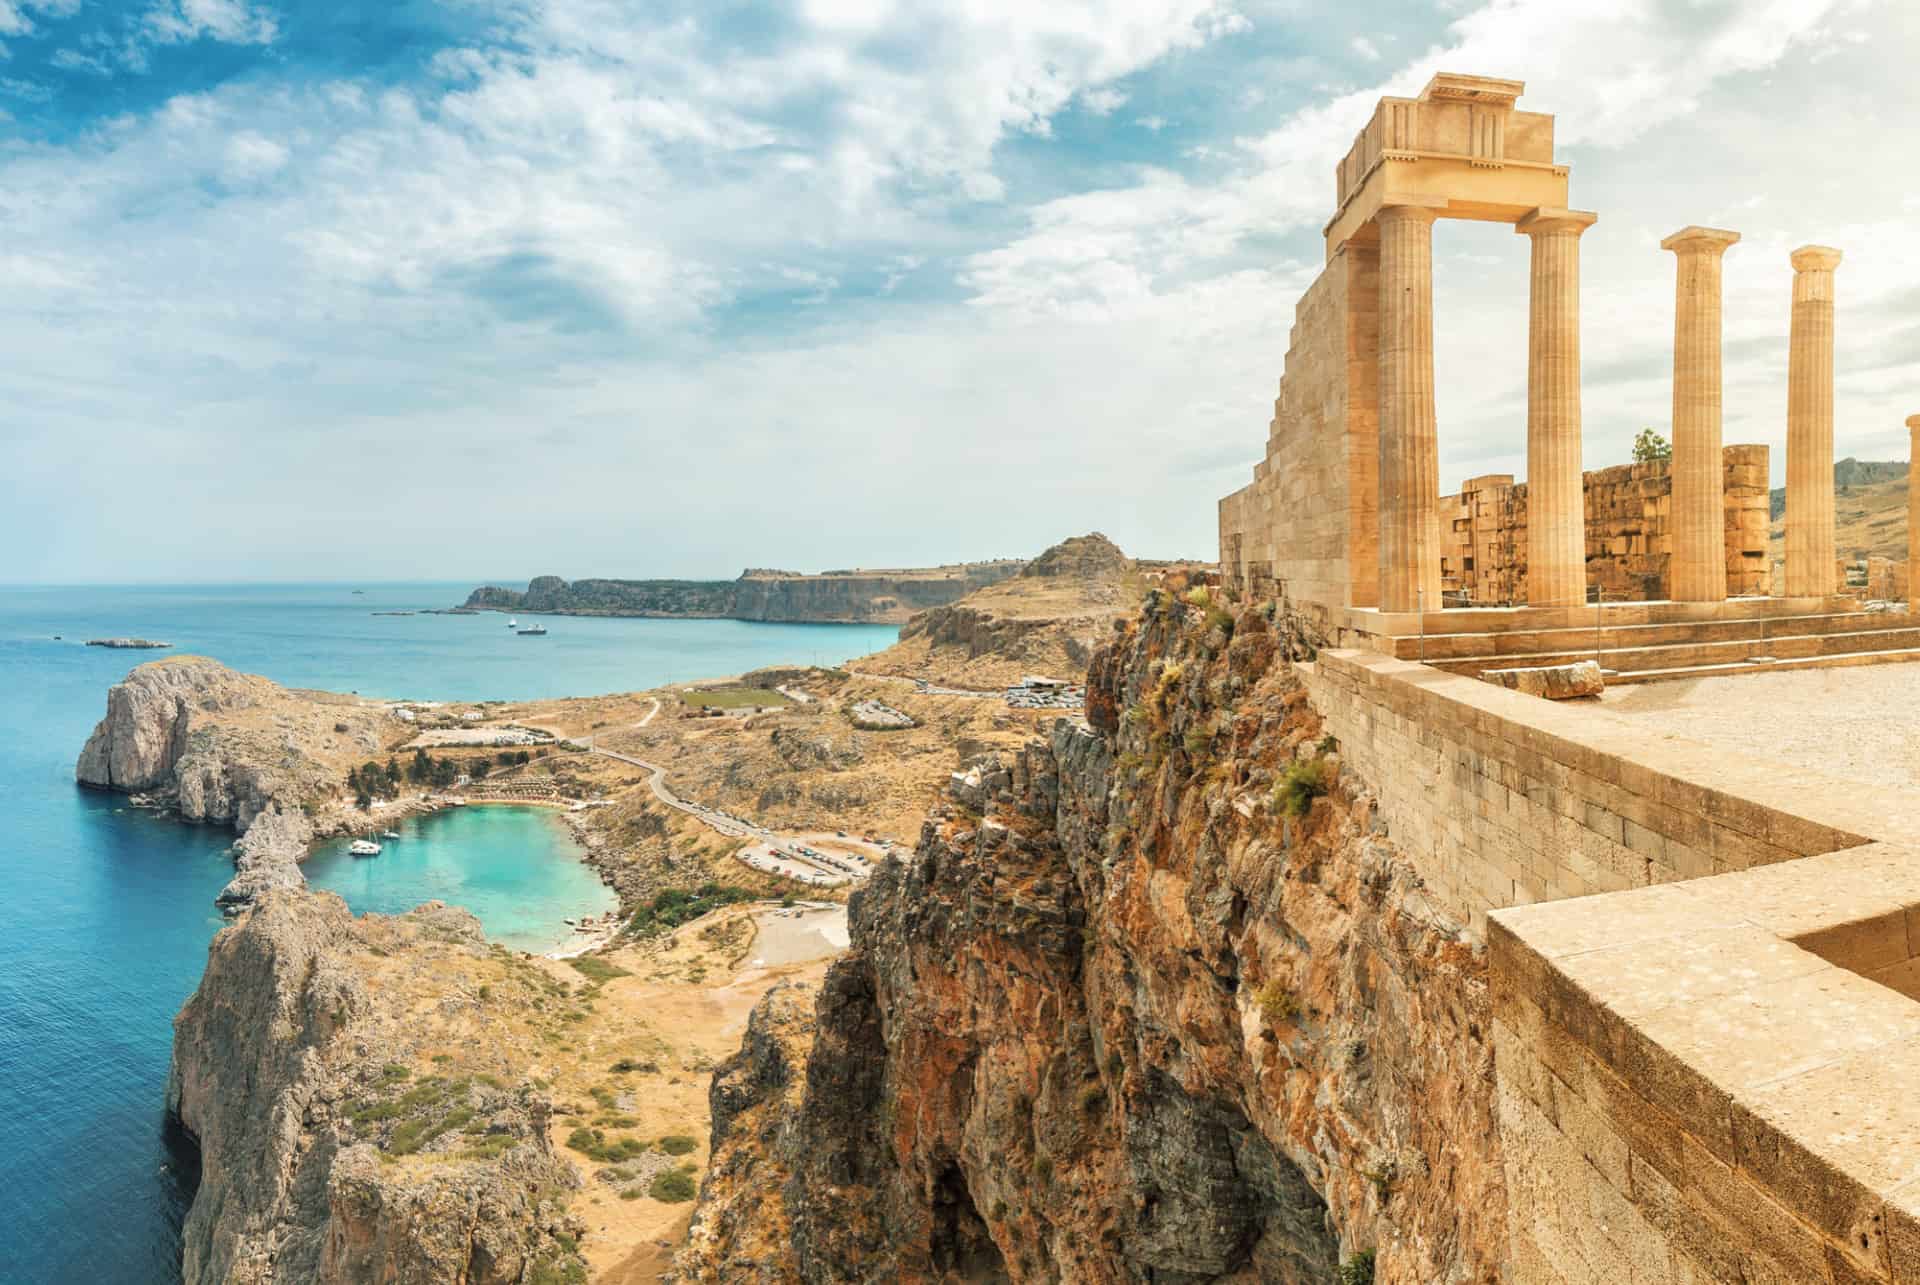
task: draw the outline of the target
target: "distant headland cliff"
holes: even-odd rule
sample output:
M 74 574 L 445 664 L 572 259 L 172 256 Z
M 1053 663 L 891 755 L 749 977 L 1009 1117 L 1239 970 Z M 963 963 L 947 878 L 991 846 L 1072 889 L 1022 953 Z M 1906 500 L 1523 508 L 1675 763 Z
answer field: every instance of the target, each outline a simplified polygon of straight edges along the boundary
M 977 589 L 1015 577 L 1026 564 L 1025 559 L 1008 559 L 916 569 L 852 569 L 813 574 L 750 568 L 731 581 L 584 579 L 570 582 L 556 576 L 535 577 L 524 592 L 490 585 L 473 590 L 463 605 L 467 608 L 563 615 L 698 617 L 774 622 L 903 623 L 916 612 L 952 603 Z

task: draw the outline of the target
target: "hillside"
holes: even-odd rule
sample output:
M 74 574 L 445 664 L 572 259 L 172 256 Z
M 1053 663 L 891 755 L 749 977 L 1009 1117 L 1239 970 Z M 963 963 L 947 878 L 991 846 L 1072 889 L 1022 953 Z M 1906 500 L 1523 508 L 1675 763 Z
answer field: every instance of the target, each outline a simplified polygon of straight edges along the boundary
M 1024 564 L 1016 559 L 932 567 L 834 570 L 815 574 L 751 568 L 732 581 L 593 579 L 568 581 L 556 576 L 536 576 L 524 591 L 489 585 L 474 590 L 463 603 L 467 608 L 561 615 L 729 618 L 754 621 L 892 623 L 905 622 L 914 612 L 955 601 L 969 592 L 1016 574 Z
M 973 592 L 956 603 L 920 613 L 903 625 L 899 644 L 857 662 L 863 672 L 921 677 L 937 684 L 984 689 L 1008 685 L 1031 673 L 1077 681 L 1083 676 L 1094 646 L 1111 628 L 1113 621 L 1135 611 L 1148 575 L 1104 535 L 1093 533 L 1061 542 L 1027 564 L 1017 576 Z
M 1907 555 L 1908 464 L 1900 461 L 1859 461 L 1848 458 L 1835 464 L 1835 546 L 1838 557 L 1849 562 L 1872 556 L 1904 561 Z M 1784 517 L 1785 493 L 1783 488 L 1771 492 L 1772 510 L 1770 541 L 1777 590 L 1784 560 Z

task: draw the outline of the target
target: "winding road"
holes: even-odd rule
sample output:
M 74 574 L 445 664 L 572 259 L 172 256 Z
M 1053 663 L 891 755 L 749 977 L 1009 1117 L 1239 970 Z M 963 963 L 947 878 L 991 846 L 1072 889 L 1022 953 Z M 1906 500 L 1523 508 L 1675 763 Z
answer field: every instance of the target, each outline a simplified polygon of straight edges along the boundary
M 727 837 L 749 840 L 749 845 L 734 855 L 746 865 L 817 886 L 836 886 L 865 878 L 874 863 L 887 859 L 888 847 L 844 836 L 783 834 L 677 796 L 666 783 L 664 767 L 641 758 L 593 744 L 591 738 L 575 740 L 591 752 L 647 771 L 649 786 L 656 799 Z M 806 841 L 850 849 L 853 855 L 802 855 L 809 847 Z M 652 697 L 653 705 L 644 718 L 631 726 L 642 729 L 661 711 L 661 701 Z

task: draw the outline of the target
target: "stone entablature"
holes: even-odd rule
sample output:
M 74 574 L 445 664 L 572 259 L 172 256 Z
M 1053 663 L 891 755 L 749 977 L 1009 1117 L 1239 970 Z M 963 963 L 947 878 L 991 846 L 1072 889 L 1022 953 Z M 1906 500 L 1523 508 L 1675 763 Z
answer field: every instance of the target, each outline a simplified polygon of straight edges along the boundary
M 1672 478 L 1667 460 L 1599 469 L 1582 475 L 1585 599 L 1604 592 L 1608 602 L 1670 599 L 1668 573 L 1672 544 L 1670 517 Z M 1442 585 L 1450 604 L 1511 605 L 1529 602 L 1529 485 L 1504 474 L 1469 479 L 1459 494 L 1440 497 Z M 1723 447 L 1723 552 L 1728 593 L 1736 596 L 1766 594 L 1768 577 L 1769 450 L 1764 444 Z
M 1369 235 L 1365 230 L 1383 206 L 1438 204 L 1445 216 L 1514 223 L 1536 208 L 1566 206 L 1568 170 L 1553 159 L 1554 121 L 1552 115 L 1515 110 L 1515 103 L 1525 88 L 1521 81 L 1440 73 L 1414 98 L 1384 97 L 1336 170 L 1337 211 L 1325 229 L 1328 259 L 1350 238 Z

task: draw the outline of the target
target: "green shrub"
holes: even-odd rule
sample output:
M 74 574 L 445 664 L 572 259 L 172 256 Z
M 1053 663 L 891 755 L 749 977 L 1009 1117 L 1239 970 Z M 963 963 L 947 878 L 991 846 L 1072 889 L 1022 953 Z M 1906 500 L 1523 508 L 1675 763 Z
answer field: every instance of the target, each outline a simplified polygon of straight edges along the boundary
M 1091 1114 L 1099 1110 L 1106 1100 L 1104 1089 L 1099 1083 L 1085 1085 L 1081 1090 L 1079 1096 L 1079 1104 L 1082 1111 Z
M 1375 1250 L 1370 1249 L 1357 1252 L 1338 1268 L 1337 1285 L 1371 1285 L 1375 1278 Z
M 603 984 L 617 977 L 630 976 L 630 971 L 595 956 L 576 956 L 567 962 L 593 984 Z
M 568 1134 L 566 1146 L 602 1163 L 615 1164 L 636 1158 L 648 1151 L 648 1144 L 643 1140 L 628 1136 L 609 1141 L 603 1130 L 598 1128 L 577 1127 Z
M 1313 799 L 1325 795 L 1328 791 L 1329 766 L 1324 758 L 1316 757 L 1311 759 L 1296 760 L 1286 768 L 1273 792 L 1273 804 L 1288 816 L 1298 818 L 1306 815 Z
M 759 894 L 745 888 L 708 882 L 692 892 L 681 890 L 667 890 L 656 895 L 651 903 L 638 909 L 631 919 L 630 928 L 636 935 L 649 937 L 661 934 L 726 905 L 758 899 Z
M 657 1140 L 659 1149 L 669 1155 L 677 1156 L 689 1154 L 697 1148 L 697 1142 L 693 1137 L 685 1135 L 666 1135 Z
M 659 1172 L 650 1183 L 649 1192 L 653 1199 L 667 1203 L 682 1203 L 692 1200 L 697 1193 L 697 1187 L 691 1175 L 680 1169 L 672 1169 Z
M 1211 747 L 1214 733 L 1207 727 L 1200 724 L 1189 728 L 1183 739 L 1183 745 L 1189 757 L 1196 759 L 1203 757 Z
M 1050 1185 L 1053 1173 L 1053 1162 L 1048 1154 L 1041 1152 L 1034 1159 L 1032 1170 L 1032 1176 L 1037 1186 L 1044 1187 Z

